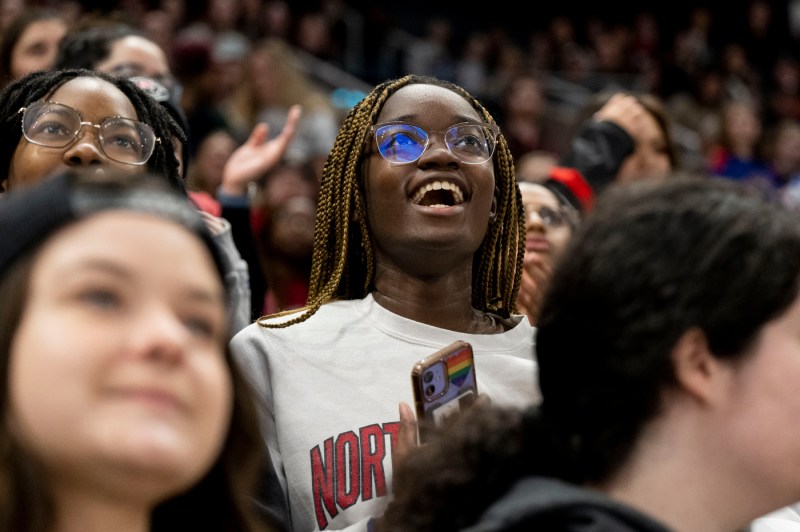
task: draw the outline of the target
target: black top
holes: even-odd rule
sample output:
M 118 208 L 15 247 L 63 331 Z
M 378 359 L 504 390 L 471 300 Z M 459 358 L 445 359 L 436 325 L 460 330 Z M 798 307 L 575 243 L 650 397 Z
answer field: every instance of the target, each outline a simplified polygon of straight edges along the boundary
M 489 507 L 476 524 L 465 529 L 461 532 L 520 532 L 525 531 L 562 532 L 671 532 L 668 528 L 642 513 L 622 503 L 612 500 L 600 492 L 580 487 L 557 479 L 542 477 L 527 477 L 518 482 L 508 493 Z

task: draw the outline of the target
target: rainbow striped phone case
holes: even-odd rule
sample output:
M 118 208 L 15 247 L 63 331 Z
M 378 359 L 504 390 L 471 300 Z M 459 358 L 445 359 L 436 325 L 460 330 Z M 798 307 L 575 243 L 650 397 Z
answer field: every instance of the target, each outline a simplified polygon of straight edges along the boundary
M 418 422 L 420 442 L 424 440 L 425 433 L 433 425 L 440 425 L 445 419 L 470 405 L 477 397 L 477 387 L 472 346 L 468 342 L 456 341 L 418 362 L 412 369 L 411 376 Z

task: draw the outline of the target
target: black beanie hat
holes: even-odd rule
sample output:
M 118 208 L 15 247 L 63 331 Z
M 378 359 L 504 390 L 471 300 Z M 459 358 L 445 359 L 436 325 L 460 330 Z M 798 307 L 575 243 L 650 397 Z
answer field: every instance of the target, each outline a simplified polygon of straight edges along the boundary
M 68 171 L 31 186 L 16 189 L 0 196 L 0 231 L 3 236 L 0 240 L 0 277 L 4 276 L 10 266 L 24 253 L 39 246 L 54 232 L 78 220 L 106 210 L 130 210 L 149 213 L 165 218 L 181 225 L 201 239 L 211 253 L 224 286 L 225 268 L 216 244 L 199 213 L 191 206 L 186 197 L 178 194 L 161 178 L 149 174 L 131 175 L 102 174 Z

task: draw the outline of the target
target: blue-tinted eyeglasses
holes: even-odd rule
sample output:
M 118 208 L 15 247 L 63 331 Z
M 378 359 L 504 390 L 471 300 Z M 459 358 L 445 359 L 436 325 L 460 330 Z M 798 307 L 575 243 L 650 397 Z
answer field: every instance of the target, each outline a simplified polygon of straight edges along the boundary
M 391 162 L 401 164 L 412 163 L 420 158 L 428 146 L 431 133 L 417 126 L 402 122 L 390 122 L 372 126 L 379 152 L 382 157 Z M 458 123 L 444 131 L 444 139 L 446 147 L 457 159 L 466 164 L 481 164 L 491 159 L 495 149 L 499 128 L 493 124 L 471 123 Z

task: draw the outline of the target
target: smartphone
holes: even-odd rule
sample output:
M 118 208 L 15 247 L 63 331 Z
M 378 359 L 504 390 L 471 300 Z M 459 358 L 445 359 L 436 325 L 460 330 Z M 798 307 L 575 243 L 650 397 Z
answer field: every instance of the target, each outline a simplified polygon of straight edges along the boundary
M 450 416 L 471 405 L 478 396 L 473 351 L 471 344 L 458 340 L 416 363 L 411 371 L 411 377 L 418 424 L 418 441 L 423 442 L 427 433 L 432 426 L 439 426 Z

